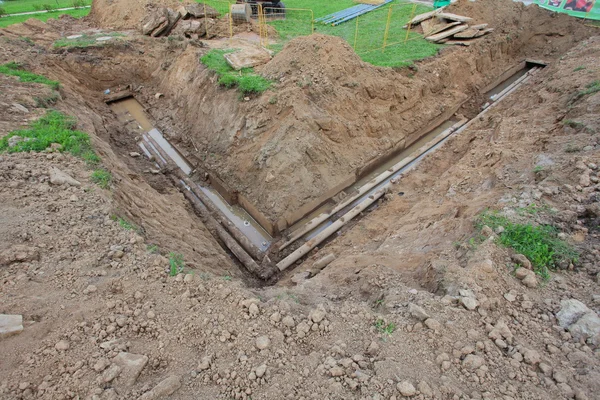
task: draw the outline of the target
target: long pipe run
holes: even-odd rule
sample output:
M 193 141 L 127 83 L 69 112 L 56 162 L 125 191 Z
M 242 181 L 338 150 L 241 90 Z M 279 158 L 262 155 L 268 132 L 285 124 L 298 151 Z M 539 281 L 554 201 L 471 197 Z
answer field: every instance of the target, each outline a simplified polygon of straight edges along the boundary
M 277 267 L 281 272 L 297 261 L 315 247 L 321 243 L 373 203 L 385 193 L 392 184 L 390 181 L 372 194 L 314 237 L 305 243 L 292 253 L 277 264 Z M 406 159 L 392 167 L 393 168 L 406 161 L 405 165 L 411 162 L 422 154 L 430 149 L 439 145 L 453 133 L 459 133 L 463 131 L 483 115 L 496 106 L 504 99 L 518 88 L 522 84 L 529 80 L 540 68 L 534 68 L 501 92 L 496 101 L 467 123 L 462 122 L 462 126 L 454 130 L 454 126 L 445 131 L 435 139 L 419 149 L 420 154 L 416 157 L 410 156 L 411 160 Z M 325 217 L 322 222 L 335 212 L 331 212 L 326 214 L 322 214 L 309 223 L 310 224 L 319 219 Z M 389 170 L 363 187 L 368 186 L 383 175 L 388 174 Z M 311 230 L 319 224 L 311 226 L 305 233 Z M 428 146 L 434 141 L 438 142 L 432 146 Z M 339 205 L 335 208 L 344 208 Z M 345 203 L 351 203 L 348 199 Z M 425 151 L 420 151 L 426 147 Z
M 366 184 L 359 188 L 358 192 L 354 195 L 349 197 L 337 205 L 330 211 L 319 215 L 304 225 L 304 227 L 295 232 L 289 240 L 280 246 L 279 250 L 282 250 L 303 236 L 317 227 L 331 216 L 342 210 L 353 202 L 369 192 L 372 188 L 376 186 L 416 159 L 418 156 L 444 139 L 467 122 L 466 120 L 462 120 L 444 131 L 429 142 L 424 145 L 420 148 L 412 155 L 400 161 Z

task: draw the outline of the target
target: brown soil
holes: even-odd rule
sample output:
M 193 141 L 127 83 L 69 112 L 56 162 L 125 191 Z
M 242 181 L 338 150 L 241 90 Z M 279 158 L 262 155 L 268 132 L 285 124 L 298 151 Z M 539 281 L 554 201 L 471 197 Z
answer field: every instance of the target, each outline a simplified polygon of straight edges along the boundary
M 496 33 L 468 49 L 446 49 L 440 57 L 420 63 L 414 80 L 403 72 L 365 66 L 344 47 L 338 53 L 330 49 L 335 40 L 318 35 L 293 42 L 262 71 L 284 78 L 270 94 L 240 102 L 234 92 L 216 87 L 214 76 L 197 63 L 204 49 L 195 42 L 152 39 L 132 34 L 105 47 L 54 51 L 49 45 L 61 36 L 96 28 L 64 19 L 52 25 L 29 23 L 0 31 L 0 63 L 15 60 L 36 72 L 61 81 L 60 98 L 53 107 L 77 118 L 78 128 L 89 133 L 102 162 L 115 178 L 110 190 L 102 190 L 90 181 L 91 168 L 69 154 L 0 154 L 0 313 L 24 315 L 24 331 L 0 341 L 0 398 L 5 399 L 326 399 L 595 399 L 600 388 L 600 352 L 598 343 L 559 327 L 556 316 L 563 300 L 578 299 L 594 313 L 599 311 L 600 248 L 597 227 L 599 217 L 600 93 L 589 90 L 599 79 L 600 38 L 581 39 L 590 33 L 575 20 L 548 16 L 561 24 L 539 23 L 520 31 L 507 24 L 512 40 Z M 129 87 L 150 112 L 156 125 L 179 141 L 204 166 L 244 189 L 257 201 L 268 196 L 265 171 L 282 171 L 275 175 L 282 194 L 264 205 L 266 213 L 301 196 L 308 201 L 320 191 L 305 186 L 332 181 L 356 159 L 364 161 L 389 147 L 392 139 L 406 140 L 424 119 L 416 110 L 432 117 L 475 93 L 516 62 L 535 54 L 551 64 L 507 99 L 404 176 L 384 200 L 271 287 L 250 289 L 247 278 L 196 218 L 179 192 L 142 157 L 131 157 L 137 139 L 120 124 L 104 102 L 103 90 Z M 528 288 L 515 276 L 512 252 L 498 245 L 493 232 L 481 239 L 472 224 L 486 208 L 499 209 L 517 220 L 553 224 L 581 254 L 577 261 L 552 272 L 550 280 Z M 49 95 L 47 87 L 1 76 L 0 137 L 45 113 L 34 98 Z M 127 381 L 131 368 L 119 363 L 120 351 L 149 357 L 140 374 Z M 57 167 L 82 183 L 80 187 L 50 184 L 49 169 Z M 298 274 L 311 269 L 314 261 L 332 252 L 336 260 L 309 280 Z M 187 272 L 170 278 L 168 252 L 183 253 Z M 124 229 L 110 217 L 116 213 L 140 227 L 139 233 Z M 338 130 L 324 131 L 312 120 L 327 116 Z M 351 75 L 363 79 L 358 87 L 343 86 Z M 352 109 L 368 114 L 361 124 L 353 121 Z M 377 132 L 371 113 L 390 126 Z M 330 151 L 315 161 L 305 153 L 320 154 L 324 147 Z M 475 102 L 461 109 L 466 114 L 476 113 Z M 313 84 L 301 87 L 295 82 L 308 76 Z M 526 13 L 507 0 L 505 9 Z M 466 309 L 467 299 L 476 301 L 476 310 Z M 292 54 L 291 49 L 305 49 L 305 57 Z M 332 131 L 350 143 L 336 143 Z M 253 159 L 267 148 L 269 157 Z M 161 254 L 151 254 L 155 243 Z

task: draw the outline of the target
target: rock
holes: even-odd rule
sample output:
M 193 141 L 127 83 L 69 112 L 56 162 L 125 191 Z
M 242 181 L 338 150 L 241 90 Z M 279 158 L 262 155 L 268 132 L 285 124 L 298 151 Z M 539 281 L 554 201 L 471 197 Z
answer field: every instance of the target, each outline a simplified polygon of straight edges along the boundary
M 55 344 L 55 349 L 59 351 L 65 351 L 69 349 L 70 347 L 70 345 L 68 341 L 64 340 L 61 340 Z
M 23 331 L 23 319 L 22 315 L 16 315 L 0 314 L 0 339 L 6 338 L 10 336 L 18 334 Z
M 142 155 L 138 152 L 131 152 L 129 153 L 130 157 L 132 157 L 136 158 L 141 156 Z
M 108 359 L 104 358 L 101 358 L 97 360 L 93 367 L 94 371 L 98 372 L 102 372 L 103 371 L 110 365 L 110 361 Z
M 275 178 L 276 177 L 272 174 L 273 173 L 269 171 L 266 176 L 265 181 L 267 183 L 268 183 L 272 182 Z
M 250 315 L 255 317 L 259 315 L 260 313 L 260 311 L 258 305 L 254 303 L 253 303 L 248 307 L 248 311 Z
M 462 306 L 468 310 L 474 310 L 478 307 L 479 303 L 474 298 L 468 297 L 461 297 L 459 301 Z
M 273 322 L 277 323 L 281 321 L 281 314 L 279 312 L 275 312 L 270 316 L 270 320 Z
M 130 387 L 134 385 L 138 377 L 148 362 L 148 357 L 144 355 L 140 355 L 126 352 L 120 352 L 113 360 L 114 363 L 121 368 L 121 373 L 118 379 L 118 384 L 122 385 L 126 387 Z
M 561 327 L 566 329 L 578 320 L 584 315 L 591 311 L 586 305 L 579 301 L 575 299 L 570 299 L 566 300 L 561 300 L 561 307 L 560 311 L 555 315 Z
M 49 171 L 50 183 L 56 185 L 67 185 L 79 187 L 81 183 L 73 178 L 69 175 L 59 169 L 55 167 L 51 167 Z
M 521 254 L 512 254 L 511 259 L 518 265 L 529 270 L 532 270 L 532 266 L 531 262 L 527 259 L 527 257 Z
M 432 318 L 428 318 L 424 323 L 428 328 L 437 332 L 440 332 L 442 329 L 442 324 L 438 321 Z
M 379 351 L 379 347 L 380 347 L 378 343 L 374 341 L 372 341 L 369 345 L 366 350 L 366 353 L 373 356 L 377 354 Z
M 292 316 L 284 316 L 282 320 L 282 324 L 287 327 L 292 328 L 295 326 L 295 322 Z
M 515 272 L 515 277 L 520 280 L 524 279 L 524 278 L 533 273 L 534 272 L 525 268 L 517 268 Z
M 270 343 L 270 339 L 266 336 L 260 336 L 256 338 L 255 345 L 257 349 L 262 350 L 263 350 L 269 347 Z
M 207 20 L 205 19 L 202 21 L 194 20 L 180 21 L 177 25 L 173 31 L 173 35 L 178 35 L 183 36 L 188 38 L 195 37 L 200 37 L 205 35 L 207 31 Z
M 468 354 L 463 361 L 463 367 L 471 371 L 475 370 L 479 368 L 484 365 L 485 361 L 482 357 L 472 354 Z
M 413 303 L 409 303 L 408 310 L 412 317 L 413 317 L 421 321 L 426 321 L 429 317 L 429 316 L 423 308 Z
M 418 391 L 423 395 L 427 397 L 431 397 L 434 395 L 433 390 L 428 383 L 424 381 L 420 381 L 417 386 Z
M 530 365 L 536 365 L 540 363 L 541 359 L 540 355 L 537 351 L 529 349 L 526 349 L 523 353 L 523 358 L 525 362 L 526 363 Z
M 14 147 L 19 143 L 25 141 L 26 139 L 20 136 L 16 135 L 11 137 L 8 140 L 8 147 L 10 148 Z
M 180 377 L 172 375 L 163 380 L 158 384 L 154 388 L 148 392 L 144 393 L 138 400 L 151 400 L 162 399 L 170 395 L 180 388 L 181 384 Z
M 267 368 L 266 364 L 263 364 L 256 368 L 255 375 L 259 378 L 263 377 L 266 372 Z
M 12 106 L 17 110 L 23 113 L 29 113 L 29 110 L 27 108 L 22 105 L 17 103 L 13 103 Z M 10 143 L 9 146 L 10 148 Z
M 568 328 L 569 332 L 577 339 L 589 340 L 592 344 L 596 345 L 600 345 L 600 319 L 594 311 L 590 311 L 584 315 Z
M 311 311 L 309 315 L 309 319 L 313 321 L 315 323 L 319 323 L 324 319 L 326 315 L 326 311 L 323 305 L 324 304 L 319 304 L 316 308 Z
M 168 12 L 166 8 L 160 7 L 154 12 L 148 15 L 142 22 L 142 35 L 152 35 L 153 32 L 160 27 L 168 23 Z
M 107 369 L 106 369 L 102 375 L 102 382 L 107 383 L 111 382 L 118 377 L 121 371 L 121 368 L 117 365 L 113 364 Z
M 310 271 L 303 271 L 294 274 L 291 279 L 292 282 L 298 285 L 310 278 L 311 274 Z
M 188 4 L 184 6 L 187 13 L 197 18 L 216 18 L 221 14 L 215 9 L 207 5 L 198 3 L 191 3 L 193 4 Z
M 507 301 L 512 303 L 512 302 L 516 301 L 516 296 L 511 292 L 507 292 L 509 293 L 505 293 L 503 296 Z
M 408 381 L 403 381 L 397 384 L 397 390 L 405 397 L 410 397 L 415 395 L 416 394 L 416 390 L 414 386 Z
M 343 376 L 345 373 L 343 368 L 339 366 L 334 366 L 336 367 L 331 368 L 329 372 L 332 377 L 334 377 Z
M 524 285 L 529 288 L 536 288 L 538 285 L 537 278 L 535 274 L 533 273 L 531 274 L 529 274 L 521 281 L 523 285 Z
M 210 368 L 212 361 L 212 357 L 208 356 L 206 356 L 202 358 L 197 368 L 198 370 L 202 371 L 207 370 Z
M 0 253 L 0 266 L 9 265 L 14 262 L 30 262 L 35 260 L 39 260 L 40 256 L 38 248 L 24 245 L 14 245 L 9 248 L 1 252 Z

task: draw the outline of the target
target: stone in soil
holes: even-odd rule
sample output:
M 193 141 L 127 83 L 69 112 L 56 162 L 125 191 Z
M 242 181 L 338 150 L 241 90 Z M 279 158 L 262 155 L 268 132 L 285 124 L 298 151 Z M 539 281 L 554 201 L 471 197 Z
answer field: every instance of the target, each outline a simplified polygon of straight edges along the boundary
M 14 315 L 0 314 L 0 338 L 5 338 L 10 336 L 15 335 L 23 331 L 23 319 L 22 315 Z

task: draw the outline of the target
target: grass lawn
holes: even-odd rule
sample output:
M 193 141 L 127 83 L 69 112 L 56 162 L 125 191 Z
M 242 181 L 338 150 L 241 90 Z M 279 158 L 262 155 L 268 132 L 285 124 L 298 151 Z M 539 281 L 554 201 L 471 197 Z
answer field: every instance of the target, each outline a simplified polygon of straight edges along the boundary
M 0 28 L 6 27 L 10 25 L 23 22 L 31 18 L 39 19 L 44 22 L 52 18 L 57 19 L 61 15 L 67 14 L 79 18 L 85 16 L 90 12 L 90 8 L 86 8 L 82 9 L 70 10 L 65 11 L 44 13 L 28 15 L 24 15 L 9 17 L 4 17 L 0 18 Z
M 27 12 L 37 11 L 46 9 L 50 7 L 55 8 L 64 8 L 73 7 L 76 3 L 78 6 L 83 5 L 91 5 L 91 0 L 84 0 L 82 5 L 81 0 L 9 0 L 5 0 L 0 6 L 8 14 Z
M 400 4 L 400 0 L 395 0 L 389 27 L 387 45 L 383 53 L 382 49 L 387 19 L 390 5 L 383 6 L 358 18 L 358 35 L 356 35 L 356 18 L 335 27 L 318 23 L 314 24 L 315 32 L 342 37 L 352 46 L 356 43 L 355 51 L 365 61 L 377 66 L 394 67 L 408 66 L 414 61 L 435 55 L 442 46 L 425 41 L 418 33 L 409 33 L 409 39 L 405 44 L 406 32 L 402 27 L 410 20 L 413 4 Z M 311 17 L 309 12 L 294 10 L 295 9 L 311 9 L 317 18 L 357 5 L 353 0 L 334 0 L 330 1 L 314 0 L 284 0 L 287 10 L 285 20 L 274 20 L 269 22 L 279 33 L 279 42 L 271 47 L 275 51 L 280 51 L 286 42 L 298 36 L 309 35 L 311 31 Z M 214 5 L 222 12 L 219 7 L 224 5 L 227 10 L 227 4 L 223 2 L 214 0 L 208 0 L 207 4 Z M 415 11 L 415 15 L 430 11 L 430 7 L 418 5 Z

